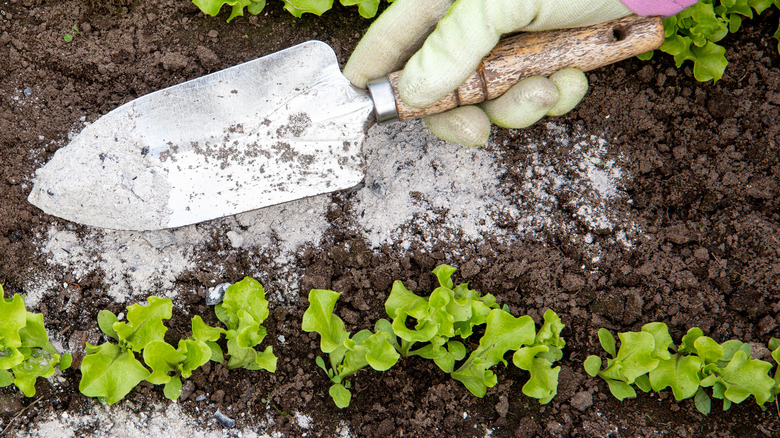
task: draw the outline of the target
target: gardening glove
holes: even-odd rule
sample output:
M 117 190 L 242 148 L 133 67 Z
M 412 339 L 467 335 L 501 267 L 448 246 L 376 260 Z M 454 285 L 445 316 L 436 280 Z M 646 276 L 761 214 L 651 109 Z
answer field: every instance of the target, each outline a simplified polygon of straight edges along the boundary
M 619 0 L 396 0 L 370 27 L 344 68 L 344 74 L 355 86 L 365 87 L 368 81 L 405 68 L 397 86 L 400 99 L 409 106 L 421 108 L 431 105 L 454 90 L 475 72 L 481 61 L 497 43 L 501 35 L 521 31 L 536 31 L 587 26 L 623 17 L 633 12 Z M 424 118 L 425 123 L 434 134 L 445 140 L 469 146 L 480 146 L 487 143 L 491 122 L 506 128 L 522 128 L 533 124 L 546 114 L 553 115 L 565 114 L 576 106 L 587 91 L 587 79 L 580 70 L 565 69 L 546 78 L 534 77 L 523 79 L 500 98 L 475 106 L 466 106 Z M 686 2 L 691 0 L 632 1 L 636 3 Z

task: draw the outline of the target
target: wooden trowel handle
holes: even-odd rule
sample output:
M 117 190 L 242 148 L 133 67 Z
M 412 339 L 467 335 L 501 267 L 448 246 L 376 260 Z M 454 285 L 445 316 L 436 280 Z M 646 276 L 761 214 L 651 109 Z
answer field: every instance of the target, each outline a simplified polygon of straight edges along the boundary
M 620 61 L 657 48 L 664 42 L 664 31 L 661 17 L 642 17 L 633 15 L 624 18 L 582 28 L 523 33 L 503 39 L 483 61 L 474 74 L 456 90 L 430 107 L 419 109 L 407 106 L 398 97 L 396 85 L 402 71 L 394 72 L 387 76 L 393 90 L 399 120 L 405 120 L 435 114 L 463 105 L 474 104 L 500 96 L 520 80 L 532 76 L 547 76 L 563 68 L 572 67 L 587 71 Z

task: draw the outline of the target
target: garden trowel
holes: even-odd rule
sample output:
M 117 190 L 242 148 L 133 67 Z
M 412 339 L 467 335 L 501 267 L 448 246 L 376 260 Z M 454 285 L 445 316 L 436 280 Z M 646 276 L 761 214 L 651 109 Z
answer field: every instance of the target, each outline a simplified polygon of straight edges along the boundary
M 170 228 L 191 224 L 302 198 L 350 188 L 360 183 L 365 175 L 361 148 L 368 128 L 375 120 L 406 120 L 498 97 L 523 77 L 549 74 L 568 66 L 588 71 L 659 47 L 664 38 L 660 17 L 630 17 L 586 28 L 520 34 L 503 40 L 483 61 L 477 72 L 456 91 L 427 109 L 410 108 L 396 98 L 394 86 L 401 72 L 395 72 L 370 84 L 368 91 L 356 88 L 341 74 L 335 53 L 324 42 L 312 41 L 138 98 L 119 107 L 84 128 L 67 146 L 58 150 L 50 162 L 38 170 L 29 201 L 47 213 L 87 225 L 113 229 L 150 230 Z

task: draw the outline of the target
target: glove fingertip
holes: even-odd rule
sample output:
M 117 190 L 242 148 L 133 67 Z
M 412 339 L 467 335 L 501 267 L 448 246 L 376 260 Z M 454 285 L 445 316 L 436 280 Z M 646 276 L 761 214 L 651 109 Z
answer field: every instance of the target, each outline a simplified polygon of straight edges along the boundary
M 558 101 L 554 107 L 547 112 L 547 116 L 558 116 L 566 114 L 576 107 L 586 94 L 588 89 L 588 81 L 586 75 L 581 70 L 574 68 L 565 68 L 551 75 L 548 79 L 557 87 L 559 94 Z
M 558 88 L 546 78 L 539 76 L 534 76 L 521 80 L 503 95 L 495 99 L 479 104 L 493 123 L 504 128 L 517 129 L 525 128 L 537 122 L 557 104 L 559 97 Z
M 446 141 L 470 147 L 480 147 L 486 145 L 490 134 L 491 127 L 491 123 L 487 116 L 482 110 L 475 106 L 464 106 L 444 113 L 428 116 L 423 119 L 430 131 L 439 138 Z

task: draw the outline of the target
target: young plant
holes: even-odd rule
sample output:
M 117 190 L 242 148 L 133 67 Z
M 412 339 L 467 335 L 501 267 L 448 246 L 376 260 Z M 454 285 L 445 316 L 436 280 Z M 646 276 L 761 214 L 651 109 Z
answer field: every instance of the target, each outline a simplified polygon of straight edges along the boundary
M 114 404 L 123 398 L 138 384 L 152 375 L 135 356 L 135 352 L 140 352 L 152 342 L 164 342 L 164 336 L 167 330 L 162 321 L 172 317 L 172 300 L 152 296 L 148 298 L 146 306 L 135 304 L 127 308 L 127 322 L 119 322 L 116 315 L 106 309 L 98 313 L 98 325 L 107 336 L 117 341 L 117 344 L 106 342 L 97 346 L 86 343 L 86 353 L 81 366 L 82 378 L 78 389 L 86 396 L 101 398 L 109 404 Z M 166 395 L 173 392 L 173 388 L 166 388 Z
M 493 309 L 487 317 L 485 332 L 479 342 L 479 346 L 457 370 L 452 373 L 452 377 L 464 384 L 468 390 L 478 397 L 483 397 L 486 393 L 487 388 L 497 384 L 497 378 L 490 368 L 500 362 L 506 365 L 504 355 L 510 351 L 514 351 L 512 361 L 515 366 L 530 373 L 530 380 L 521 388 L 524 395 L 540 400 L 541 404 L 549 403 L 557 393 L 558 376 L 561 366 L 553 367 L 554 363 L 562 358 L 562 352 L 565 342 L 559 335 L 564 326 L 555 312 L 548 309 L 544 316 L 545 322 L 540 330 L 536 332 L 534 322 L 530 316 L 514 317 L 502 309 Z
M 81 33 L 78 28 L 78 24 L 74 24 L 72 27 L 73 34 L 69 33 L 65 33 L 63 37 L 64 42 L 69 43 L 73 41 L 74 37 L 74 35 L 80 35 Z
M 36 394 L 35 383 L 39 377 L 48 378 L 52 376 L 57 369 L 62 370 L 69 368 L 72 360 L 71 355 L 66 353 L 61 355 L 51 343 L 43 323 L 43 314 L 27 312 L 23 298 L 19 294 L 15 294 L 12 299 L 5 299 L 2 285 L 0 285 L 0 387 L 4 387 L 14 384 L 26 397 L 32 397 Z
M 524 394 L 539 399 L 541 403 L 548 403 L 557 392 L 557 377 L 560 367 L 553 368 L 552 363 L 561 359 L 564 342 L 560 335 L 563 325 L 558 317 L 551 309 L 544 314 L 545 323 L 537 335 L 534 322 L 530 316 L 515 318 L 508 312 L 508 307 L 500 308 L 492 294 L 482 295 L 478 292 L 470 289 L 466 283 L 455 286 L 451 278 L 457 268 L 442 264 L 433 270 L 440 284 L 427 299 L 418 296 L 406 289 L 400 281 L 396 281 L 385 305 L 386 312 L 392 320 L 391 328 L 400 341 L 394 344 L 402 356 L 418 356 L 432 360 L 444 371 L 463 384 L 477 397 L 483 397 L 488 389 L 497 383 L 496 375 L 489 369 L 500 362 L 506 365 L 503 355 L 513 350 L 513 364 L 531 373 L 531 378 L 522 389 Z M 485 325 L 485 331 L 479 342 L 479 346 L 456 371 L 455 364 L 466 357 L 467 347 L 455 338 L 468 339 L 474 334 L 474 327 Z M 407 328 L 409 318 L 414 319 L 413 329 Z M 411 349 L 415 343 L 425 343 L 421 348 Z
M 376 331 L 362 330 L 350 337 L 342 319 L 333 313 L 334 307 L 341 294 L 328 290 L 314 289 L 309 292 L 309 307 L 303 314 L 302 329 L 307 332 L 317 332 L 320 336 L 320 349 L 329 356 L 329 362 L 326 366 L 325 360 L 318 356 L 316 360 L 317 365 L 325 371 L 332 383 L 328 393 L 339 408 L 346 408 L 351 402 L 350 382 L 346 379 L 361 369 L 369 366 L 378 371 L 386 371 L 398 361 L 399 355 L 390 342 L 394 335 L 387 331 L 388 327 L 377 324 Z
M 753 18 L 754 14 L 760 14 L 773 5 L 780 8 L 780 0 L 700 0 L 699 2 L 675 15 L 664 19 L 665 41 L 659 50 L 672 55 L 678 68 L 686 61 L 692 60 L 694 77 L 699 81 L 720 80 L 728 63 L 725 55 L 725 48 L 716 44 L 730 33 L 737 32 L 741 26 L 743 18 Z M 653 55 L 652 51 L 639 56 L 640 59 L 650 59 Z M 773 37 L 780 39 L 780 26 Z
M 182 380 L 190 377 L 195 370 L 210 360 L 224 364 L 223 352 L 218 342 L 224 333 L 227 342 L 229 360 L 225 366 L 229 369 L 243 367 L 251 370 L 262 369 L 274 372 L 276 367 L 276 359 L 270 346 L 261 354 L 253 348 L 265 338 L 266 330 L 261 325 L 269 313 L 262 286 L 249 277 L 227 288 L 222 304 L 216 306 L 215 313 L 228 329 L 208 326 L 199 315 L 191 320 L 192 336 L 179 341 L 176 348 L 163 340 L 167 331 L 163 321 L 172 317 L 172 300 L 153 296 L 148 298 L 146 305 L 135 304 L 127 308 L 127 321 L 120 322 L 112 312 L 105 310 L 98 313 L 98 324 L 101 330 L 117 343 L 106 342 L 98 346 L 87 344 L 87 356 L 83 359 L 81 368 L 82 376 L 79 389 L 84 395 L 101 398 L 109 404 L 118 402 L 143 380 L 158 385 L 164 385 L 164 393 L 167 398 L 174 400 L 181 394 Z M 138 360 L 136 353 L 140 353 L 144 363 Z
M 482 296 L 479 292 L 469 289 L 467 284 L 461 284 L 454 288 L 451 278 L 456 269 L 445 264 L 435 268 L 433 272 L 437 277 L 440 286 L 433 291 L 427 299 L 417 295 L 405 288 L 401 281 L 395 281 L 385 305 L 386 312 L 392 321 L 391 330 L 401 341 L 396 343 L 398 352 L 404 357 L 417 356 L 433 360 L 445 373 L 453 373 L 455 362 L 463 359 L 467 352 L 463 343 L 452 338 L 465 339 L 472 335 L 474 327 L 485 324 L 491 311 L 499 307 L 494 296 L 490 294 Z M 413 350 L 413 345 L 421 343 L 425 344 Z M 414 328 L 407 328 L 408 324 Z M 414 320 L 412 325 L 410 319 Z
M 752 395 L 760 406 L 772 399 L 775 381 L 767 374 L 773 365 L 767 362 L 750 358 L 751 346 L 735 339 L 719 344 L 710 337 L 703 336 L 702 330 L 694 327 L 689 330 L 679 345 L 675 345 L 669 335 L 667 325 L 657 322 L 643 326 L 640 332 L 619 333 L 620 348 L 617 352 L 615 339 L 609 331 L 601 328 L 598 333 L 602 347 L 613 357 L 607 360 L 606 368 L 601 371 L 602 361 L 598 356 L 588 356 L 584 364 L 585 371 L 592 376 L 600 376 L 606 380 L 613 395 L 620 400 L 636 397 L 635 385 L 646 392 L 663 390 L 669 386 L 678 401 L 693 397 L 697 409 L 706 415 L 710 412 L 711 398 L 704 388 L 711 388 L 712 397 L 723 400 L 723 410 L 729 409 L 732 403 L 740 403 Z
M 226 365 L 227 369 L 243 368 L 254 370 L 262 369 L 272 372 L 276 371 L 277 359 L 273 353 L 273 348 L 269 345 L 263 352 L 259 352 L 254 348 L 263 341 L 267 333 L 262 324 L 268 316 L 269 312 L 263 286 L 255 280 L 248 277 L 227 288 L 222 303 L 215 307 L 216 316 L 227 328 L 224 332 L 227 342 L 227 354 L 229 358 Z M 212 340 L 208 344 L 214 353 L 214 357 L 221 357 L 218 344 Z M 208 332 L 210 337 L 215 336 L 216 331 L 199 321 L 204 327 L 204 332 Z
M 224 4 L 232 7 L 231 14 L 228 18 L 228 23 L 237 16 L 243 16 L 245 7 L 251 15 L 258 15 L 266 7 L 266 0 L 193 0 L 193 3 L 201 9 L 201 11 L 211 16 L 216 16 Z M 284 9 L 296 17 L 300 17 L 305 13 L 311 13 L 317 15 L 321 15 L 332 8 L 334 0 L 282 0 L 284 3 Z M 352 6 L 357 5 L 360 15 L 365 18 L 373 18 L 376 14 L 381 0 L 340 0 L 340 3 L 345 6 Z M 387 0 L 389 4 L 395 0 Z
M 382 371 L 390 368 L 401 357 L 417 356 L 433 360 L 438 367 L 465 385 L 468 390 L 478 397 L 484 397 L 488 388 L 496 385 L 497 379 L 491 368 L 498 363 L 506 364 L 504 357 L 507 352 L 513 351 L 513 364 L 532 374 L 522 392 L 547 404 L 557 392 L 557 377 L 561 367 L 552 368 L 553 362 L 560 360 L 565 343 L 560 336 L 563 325 L 555 313 L 549 310 L 544 314 L 545 323 L 537 333 L 533 319 L 528 316 L 514 318 L 506 308 L 500 309 L 493 294 L 482 295 L 465 284 L 454 286 L 451 277 L 456 268 L 442 264 L 433 271 L 440 284 L 428 297 L 421 297 L 406 289 L 400 281 L 396 281 L 384 306 L 391 321 L 381 319 L 376 322 L 374 332 L 363 330 L 350 339 L 342 320 L 332 313 L 340 293 L 326 290 L 312 290 L 309 296 L 310 306 L 304 315 L 303 327 L 305 331 L 320 333 L 322 351 L 330 354 L 330 367 L 319 357 L 316 361 L 333 382 L 330 393 L 339 408 L 348 406 L 351 397 L 348 382 L 344 383 L 346 377 L 367 366 Z M 474 337 L 474 328 L 483 324 L 485 328 L 478 347 L 470 353 L 462 340 Z

